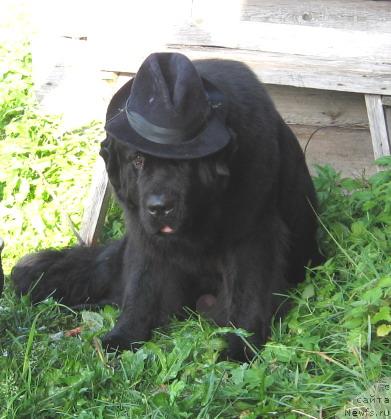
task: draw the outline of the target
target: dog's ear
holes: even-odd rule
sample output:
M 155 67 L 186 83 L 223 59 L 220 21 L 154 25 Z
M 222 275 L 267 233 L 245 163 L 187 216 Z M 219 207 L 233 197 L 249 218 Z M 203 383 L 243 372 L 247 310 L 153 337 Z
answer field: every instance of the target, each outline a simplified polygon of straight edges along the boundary
M 117 151 L 115 146 L 115 142 L 112 138 L 108 136 L 101 144 L 100 152 L 99 153 L 105 162 L 106 168 L 110 182 L 116 192 L 119 199 L 122 199 L 121 194 L 120 169 L 120 164 Z
M 100 149 L 99 153 L 105 162 L 106 166 L 108 164 L 110 152 L 110 138 L 108 137 L 106 137 L 106 139 L 102 141 L 100 145 Z
M 106 169 L 111 184 L 119 201 L 128 206 L 134 205 L 133 198 L 131 195 L 131 176 L 129 168 L 130 166 L 124 157 L 124 150 L 119 143 L 111 137 L 109 135 L 101 144 L 101 148 L 99 153 L 104 160 L 105 161 Z
M 238 148 L 236 134 L 232 129 L 230 129 L 231 135 L 231 139 L 228 145 L 224 149 L 220 155 L 216 162 L 216 172 L 219 176 L 226 177 L 230 176 L 230 171 L 229 167 L 232 160 Z

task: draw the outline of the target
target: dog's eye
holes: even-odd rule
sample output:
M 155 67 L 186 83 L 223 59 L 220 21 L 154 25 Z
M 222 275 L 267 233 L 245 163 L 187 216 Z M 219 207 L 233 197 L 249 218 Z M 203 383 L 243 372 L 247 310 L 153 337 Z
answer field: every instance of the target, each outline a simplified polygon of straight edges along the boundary
M 135 168 L 139 170 L 142 169 L 143 169 L 145 161 L 145 157 L 138 153 L 139 154 L 136 154 L 132 160 L 132 162 Z

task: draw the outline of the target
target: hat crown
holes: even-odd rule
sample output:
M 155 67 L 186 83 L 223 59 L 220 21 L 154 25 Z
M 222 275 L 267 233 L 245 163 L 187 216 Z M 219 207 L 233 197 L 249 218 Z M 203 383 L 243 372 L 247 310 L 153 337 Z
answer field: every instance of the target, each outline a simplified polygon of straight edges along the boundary
M 141 66 L 133 82 L 131 94 L 127 103 L 127 111 L 139 114 L 149 123 L 159 127 L 171 129 L 178 129 L 188 133 L 189 137 L 206 122 L 210 106 L 200 76 L 191 61 L 185 56 L 181 54 L 163 53 L 154 53 L 149 56 Z

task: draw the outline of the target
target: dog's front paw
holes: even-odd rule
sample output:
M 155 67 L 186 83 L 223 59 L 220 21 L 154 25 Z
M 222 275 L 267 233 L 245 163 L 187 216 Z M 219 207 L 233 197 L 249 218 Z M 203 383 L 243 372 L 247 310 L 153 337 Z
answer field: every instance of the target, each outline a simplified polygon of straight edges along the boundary
M 229 333 L 226 337 L 227 344 L 227 348 L 222 352 L 221 357 L 241 362 L 248 362 L 252 360 L 256 354 L 259 347 L 259 341 L 252 336 L 247 337 L 245 341 L 244 339 L 234 333 Z
M 121 351 L 129 349 L 134 351 L 138 349 L 143 343 L 142 341 L 138 341 L 132 337 L 120 330 L 113 329 L 113 330 L 106 334 L 102 339 L 102 347 L 106 349 L 109 352 L 114 352 Z

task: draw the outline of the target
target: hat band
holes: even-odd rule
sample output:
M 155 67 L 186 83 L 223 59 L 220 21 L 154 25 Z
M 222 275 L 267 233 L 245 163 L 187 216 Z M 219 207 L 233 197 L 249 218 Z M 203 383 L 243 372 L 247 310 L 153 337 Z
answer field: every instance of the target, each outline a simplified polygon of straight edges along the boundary
M 128 121 L 132 128 L 142 137 L 150 141 L 161 144 L 179 144 L 192 139 L 199 132 L 205 127 L 207 118 L 204 118 L 202 122 L 198 123 L 184 129 L 167 128 L 155 125 L 151 123 L 138 113 L 134 111 L 130 111 L 125 107 Z

